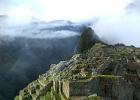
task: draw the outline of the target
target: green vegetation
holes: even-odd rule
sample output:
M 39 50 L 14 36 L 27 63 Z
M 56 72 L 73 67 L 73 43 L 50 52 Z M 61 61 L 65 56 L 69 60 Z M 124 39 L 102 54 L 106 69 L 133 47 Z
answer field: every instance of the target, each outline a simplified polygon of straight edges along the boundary
M 113 79 L 116 80 L 120 78 L 121 78 L 121 76 L 109 75 L 98 75 L 99 78 L 109 79 Z
M 88 100 L 102 100 L 102 98 L 98 96 L 90 96 L 89 95 Z
M 53 90 L 53 87 L 50 92 L 49 90 L 45 95 L 44 95 L 40 97 L 40 100 L 53 100 L 51 99 L 55 98 L 55 100 L 61 100 L 61 96 L 57 93 L 55 93 L 57 92 Z
M 15 100 L 20 100 L 19 96 L 17 96 L 16 95 Z
M 61 96 L 57 93 L 54 91 L 53 92 L 53 97 L 55 97 L 55 100 L 61 100 Z M 47 100 L 48 100 L 48 99 L 47 98 Z
M 45 95 L 40 97 L 40 100 L 52 100 L 51 92 L 47 92 Z

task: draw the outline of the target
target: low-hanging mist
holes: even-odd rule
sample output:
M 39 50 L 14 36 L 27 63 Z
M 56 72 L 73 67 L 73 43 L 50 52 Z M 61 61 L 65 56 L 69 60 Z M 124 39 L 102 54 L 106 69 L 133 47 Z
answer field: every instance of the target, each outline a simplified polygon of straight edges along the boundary
M 2 37 L 7 36 L 12 38 L 16 37 L 20 37 L 35 38 L 49 39 L 54 38 L 64 38 L 71 37 L 76 35 L 80 35 L 79 32 L 82 26 L 83 28 L 84 26 L 85 25 L 76 24 L 69 21 L 62 20 L 58 20 L 50 22 L 46 22 L 39 19 L 32 18 L 31 20 L 25 23 L 12 21 L 12 23 L 10 17 L 8 16 L 0 16 L 0 21 L 2 21 L 2 23 L 0 23 L 0 36 Z

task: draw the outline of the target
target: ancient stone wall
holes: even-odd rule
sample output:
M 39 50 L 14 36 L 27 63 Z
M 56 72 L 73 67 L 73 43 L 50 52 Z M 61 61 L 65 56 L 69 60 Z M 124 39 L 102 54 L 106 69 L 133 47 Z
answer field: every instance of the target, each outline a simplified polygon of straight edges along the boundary
M 98 85 L 99 79 L 97 78 L 93 80 L 81 81 L 70 81 L 70 82 L 68 81 L 64 81 L 63 84 L 63 92 L 67 98 L 71 97 L 72 96 L 88 96 L 98 92 Z
M 69 94 L 70 90 L 68 89 L 70 89 L 69 85 L 69 81 L 63 81 L 62 84 L 62 91 L 67 98 L 69 98 Z
M 71 82 L 70 83 L 70 91 L 69 96 L 88 96 L 98 92 L 98 87 L 99 81 L 97 77 L 96 79 L 88 81 L 81 81 L 73 82 L 75 81 Z
M 119 98 L 117 99 L 119 100 L 133 100 L 133 96 L 134 88 L 130 85 L 128 85 L 130 84 L 124 81 L 125 80 L 120 80 L 120 84 L 115 84 L 114 82 L 114 85 L 112 87 L 112 91 L 114 94 L 113 95 Z
M 53 82 L 49 82 L 41 91 L 40 90 L 38 94 L 36 94 L 37 96 L 37 100 L 39 100 L 40 96 L 44 95 L 47 91 L 51 90 L 52 85 L 53 87 Z
M 133 100 L 133 98 L 139 98 L 139 94 L 138 93 L 136 94 L 137 93 L 134 94 L 135 89 L 134 88 L 131 84 L 122 78 L 112 77 L 99 77 L 101 78 L 96 78 L 92 80 L 76 81 L 63 81 L 62 84 L 63 82 L 62 86 L 62 90 L 65 96 L 68 98 L 75 96 L 87 96 L 96 94 L 104 98 L 110 98 L 112 100 Z M 136 100 L 138 99 L 134 99 Z M 137 96 L 134 96 L 135 95 Z
M 53 81 L 53 87 L 54 91 L 58 93 L 59 91 L 59 82 L 54 80 Z
M 62 90 L 62 81 L 58 80 L 55 81 L 54 79 L 53 83 L 53 87 L 54 91 L 60 94 L 61 94 Z
M 100 78 L 99 87 L 99 94 L 97 94 L 103 97 L 108 97 L 114 100 L 133 100 L 133 87 L 132 87 L 126 82 L 122 79 L 121 78 L 119 79 L 114 79 Z

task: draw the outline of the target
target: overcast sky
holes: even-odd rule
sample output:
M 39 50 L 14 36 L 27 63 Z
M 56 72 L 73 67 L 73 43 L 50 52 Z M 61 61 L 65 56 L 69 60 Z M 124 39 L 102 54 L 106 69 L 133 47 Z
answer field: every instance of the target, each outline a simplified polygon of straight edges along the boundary
M 130 45 L 134 45 L 140 47 L 140 0 L 0 0 L 0 13 L 1 15 L 5 14 L 9 15 L 11 19 L 20 21 L 30 20 L 32 17 L 41 19 L 46 21 L 59 20 L 69 20 L 73 22 L 82 22 L 89 21 L 92 23 L 93 19 L 97 19 L 97 22 L 92 25 L 93 28 L 98 35 L 106 41 L 110 43 L 124 43 Z
M 124 9 L 134 0 L 0 0 L 0 14 L 8 14 L 15 17 L 27 17 L 34 16 L 42 19 L 47 21 L 60 19 L 64 19 L 74 21 L 78 21 L 91 19 L 96 16 L 104 16 L 117 15 L 124 12 Z

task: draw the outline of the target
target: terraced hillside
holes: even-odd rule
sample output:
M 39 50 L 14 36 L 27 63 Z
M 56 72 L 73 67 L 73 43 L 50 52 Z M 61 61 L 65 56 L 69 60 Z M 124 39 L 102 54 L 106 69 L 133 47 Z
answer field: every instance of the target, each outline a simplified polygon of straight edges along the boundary
M 82 54 L 76 54 L 68 61 L 61 61 L 59 64 L 55 65 L 51 65 L 50 70 L 48 71 L 44 74 L 39 76 L 39 78 L 30 84 L 24 89 L 20 91 L 19 96 L 16 97 L 16 100 L 20 99 L 21 100 L 30 100 L 33 98 L 39 100 L 69 100 L 67 99 L 74 100 L 102 100 L 100 99 L 107 100 L 139 100 L 140 98 L 140 49 L 132 46 L 126 46 L 122 44 L 110 45 L 99 43 L 94 44 L 86 53 Z

